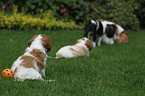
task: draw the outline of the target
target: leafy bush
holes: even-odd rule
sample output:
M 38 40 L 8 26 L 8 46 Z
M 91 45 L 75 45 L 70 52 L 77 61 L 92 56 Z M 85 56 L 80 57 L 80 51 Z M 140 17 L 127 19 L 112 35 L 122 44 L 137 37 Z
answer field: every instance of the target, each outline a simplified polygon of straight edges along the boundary
M 138 7 L 137 2 L 136 4 L 135 0 L 128 0 L 130 1 L 124 0 L 86 0 L 34 0 L 28 0 L 26 4 L 27 12 L 34 13 L 32 14 L 37 14 L 39 13 L 41 9 L 47 10 L 48 9 L 56 10 L 54 16 L 59 20 L 64 20 L 66 21 L 73 20 L 77 23 L 82 22 L 86 22 L 87 19 L 104 19 L 115 22 L 127 29 L 134 29 L 132 30 L 138 29 L 140 28 L 139 23 L 139 21 L 135 13 L 135 9 L 139 8 Z
M 44 11 L 49 9 L 56 10 L 55 17 L 58 19 L 64 19 L 64 17 L 67 13 L 68 17 L 68 20 L 74 20 L 78 23 L 79 22 L 83 22 L 85 17 L 86 11 L 84 7 L 85 3 L 84 0 L 29 0 L 26 2 L 25 9 L 26 7 L 26 12 L 28 12 L 34 14 L 39 14 L 40 10 L 43 9 Z
M 137 0 L 137 5 L 138 3 L 139 7 L 136 11 L 136 14 L 139 19 L 140 23 L 140 25 L 141 29 L 145 29 L 145 6 L 144 8 L 145 4 L 145 0 L 139 0 L 138 2 Z
M 2 0 L 2 2 L 0 2 L 1 5 L 5 5 L 7 2 L 7 7 L 6 9 L 5 7 L 5 11 L 9 11 L 10 14 L 11 12 L 12 11 L 8 7 L 9 6 L 11 6 L 12 2 L 19 5 L 18 7 L 18 11 L 22 11 L 26 14 L 30 13 L 33 16 L 37 18 L 37 17 L 41 17 L 41 19 L 44 19 L 41 13 L 41 10 L 43 13 L 48 10 L 53 10 L 53 19 L 55 18 L 56 21 L 61 21 L 70 22 L 74 21 L 77 25 L 78 24 L 83 22 L 84 23 L 89 19 L 104 19 L 106 20 L 115 22 L 122 26 L 126 29 L 131 29 L 135 30 L 141 28 L 139 27 L 144 28 L 145 22 L 144 24 L 145 16 L 145 8 L 144 10 L 145 1 L 143 0 L 142 0 L 135 2 L 135 0 L 21 0 L 23 1 L 15 0 Z
M 44 13 L 41 9 L 40 16 L 38 17 L 34 17 L 30 14 L 26 15 L 25 16 L 23 12 L 19 13 L 17 13 L 17 7 L 15 6 L 13 6 L 13 13 L 14 14 L 10 15 L 7 14 L 3 12 L 5 11 L 0 12 L 0 28 L 16 29 L 39 29 L 37 30 L 44 29 L 69 29 L 82 28 L 82 26 L 76 25 L 75 22 L 72 21 L 68 22 L 60 20 L 57 20 L 54 18 L 54 14 L 55 12 L 51 10 L 49 10 L 45 12 Z
M 88 14 L 87 19 L 93 18 L 94 19 L 104 19 L 112 21 L 117 23 L 127 29 L 138 29 L 140 28 L 139 23 L 139 21 L 136 15 L 134 13 L 136 7 L 137 9 L 137 6 L 134 1 L 134 0 L 129 1 L 125 1 L 121 0 L 123 1 L 117 0 L 119 1 L 113 0 L 107 0 L 107 2 L 103 4 L 99 4 L 96 2 L 95 1 L 92 6 L 92 3 L 88 3 L 87 8 L 87 9 L 89 13 Z

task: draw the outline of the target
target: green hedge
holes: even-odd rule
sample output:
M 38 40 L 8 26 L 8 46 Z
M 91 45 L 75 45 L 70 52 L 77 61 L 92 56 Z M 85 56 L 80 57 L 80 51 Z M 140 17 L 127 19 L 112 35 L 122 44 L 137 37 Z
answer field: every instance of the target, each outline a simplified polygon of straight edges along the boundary
M 87 10 L 89 11 L 87 12 L 89 12 L 87 17 L 89 17 L 86 19 L 92 19 L 90 18 L 97 19 L 95 18 L 100 19 L 104 19 L 115 22 L 122 26 L 126 29 L 131 29 L 135 30 L 140 28 L 139 24 L 139 20 L 136 15 L 135 13 L 134 15 L 135 8 L 137 8 L 138 7 L 136 3 L 132 0 L 124 1 L 126 0 L 105 0 L 106 2 L 107 3 L 99 4 L 97 3 L 99 2 L 90 3 L 89 2 L 87 6 L 89 6 Z
M 13 3 L 18 4 L 18 11 L 21 11 L 23 8 L 24 13 L 27 14 L 29 13 L 35 17 L 39 17 L 41 15 L 40 12 L 43 8 L 43 11 L 52 10 L 56 12 L 53 14 L 53 18 L 56 18 L 56 20 L 62 20 L 66 22 L 73 21 L 77 24 L 84 22 L 89 19 L 104 19 L 106 20 L 115 22 L 122 26 L 126 29 L 131 29 L 136 30 L 142 28 L 144 28 L 145 24 L 144 22 L 145 18 L 145 7 L 144 9 L 145 4 L 145 0 L 136 1 L 134 0 L 20 0 L 22 1 L 16 0 L 2 0 L 0 3 L 0 5 L 7 4 L 7 7 Z M 6 10 L 8 11 L 8 7 Z
M 135 2 L 138 4 L 138 7 L 135 11 L 135 13 L 139 19 L 140 23 L 140 27 L 141 29 L 145 29 L 145 0 L 139 0 Z

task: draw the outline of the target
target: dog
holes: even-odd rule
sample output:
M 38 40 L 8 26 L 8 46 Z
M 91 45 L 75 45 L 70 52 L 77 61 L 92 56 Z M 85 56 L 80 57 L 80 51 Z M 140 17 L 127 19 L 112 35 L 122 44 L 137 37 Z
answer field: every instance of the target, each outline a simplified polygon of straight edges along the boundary
M 67 46 L 63 47 L 57 51 L 59 52 L 56 53 L 56 57 L 59 58 L 63 58 L 61 57 L 68 58 L 69 58 L 81 56 L 89 56 L 89 51 L 93 50 L 92 49 L 92 45 L 90 40 L 85 37 L 84 38 L 78 39 L 76 43 L 75 44 L 71 46 Z
M 84 32 L 84 37 L 89 38 L 90 35 L 92 39 L 92 43 L 93 47 L 96 47 L 96 43 L 97 38 L 99 38 L 98 43 L 97 45 L 100 46 L 101 46 L 101 42 L 102 40 L 108 44 L 114 44 L 115 40 L 118 43 L 127 43 L 128 41 L 128 35 L 123 28 L 119 25 L 113 22 L 105 21 L 107 20 L 101 20 L 99 19 L 95 21 L 93 20 L 88 20 L 85 25 L 84 31 L 85 33 Z
M 28 41 L 28 43 L 29 47 L 27 47 L 24 54 L 22 55 L 12 64 L 11 69 L 13 70 L 14 74 L 14 78 L 20 80 L 18 81 L 22 81 L 26 79 L 34 79 L 43 80 L 42 76 L 46 77 L 45 76 L 45 67 L 47 56 L 46 52 L 45 51 L 49 52 L 51 49 L 51 42 L 50 37 L 43 34 L 38 34 L 40 35 L 36 35 L 32 37 L 33 38 Z

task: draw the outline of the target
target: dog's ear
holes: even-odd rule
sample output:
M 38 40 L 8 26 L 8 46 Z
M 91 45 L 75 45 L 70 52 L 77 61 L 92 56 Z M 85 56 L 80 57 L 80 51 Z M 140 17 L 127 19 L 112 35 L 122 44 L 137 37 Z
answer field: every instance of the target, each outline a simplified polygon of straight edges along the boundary
M 112 25 L 115 30 L 116 37 L 118 34 L 117 32 L 118 28 L 116 24 L 112 24 Z
M 87 40 L 86 43 L 86 45 L 89 49 L 90 52 L 92 49 L 92 45 L 90 40 Z
M 90 30 L 91 21 L 89 21 L 91 20 L 87 21 L 84 28 L 84 33 L 85 31 L 84 37 L 88 37 L 88 34 Z
M 51 50 L 51 38 L 49 36 L 43 35 L 42 34 L 43 39 L 42 37 L 42 42 L 44 46 L 47 50 L 47 52 Z
M 28 46 L 32 45 L 31 44 L 35 39 L 38 35 L 36 35 L 32 37 L 33 38 L 28 41 Z
M 128 35 L 124 30 L 120 35 L 120 37 L 117 41 L 117 43 L 127 43 L 128 41 Z
M 105 32 L 107 36 L 107 37 L 112 38 L 113 37 L 115 33 L 115 29 L 114 25 L 110 24 L 107 24 L 106 31 Z

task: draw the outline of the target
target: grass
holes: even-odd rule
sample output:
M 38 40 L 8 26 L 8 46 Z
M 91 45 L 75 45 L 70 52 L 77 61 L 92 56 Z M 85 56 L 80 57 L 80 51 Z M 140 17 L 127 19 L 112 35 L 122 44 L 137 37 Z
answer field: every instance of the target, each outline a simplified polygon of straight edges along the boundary
M 89 57 L 83 57 L 64 59 L 66 58 L 57 59 L 53 59 L 48 58 L 46 68 L 46 75 L 45 80 L 55 80 L 55 82 L 46 82 L 35 80 L 26 80 L 23 82 L 14 81 L 14 79 L 4 79 L 0 75 L 0 96 L 59 96 L 145 96 L 145 32 L 138 31 L 134 32 L 129 30 L 129 42 L 125 44 L 120 44 L 108 45 L 103 42 L 101 47 L 93 48 L 91 52 Z M 58 31 L 20 31 L 4 30 L 0 30 L 0 73 L 6 68 L 11 68 L 12 63 L 21 55 L 25 52 L 24 51 L 28 44 L 27 43 L 30 38 L 36 34 L 45 34 L 50 36 L 52 40 L 52 50 L 48 54 L 49 56 L 54 57 L 56 52 L 62 47 L 66 45 L 71 45 L 75 43 L 78 38 L 82 38 L 83 34 L 83 31 L 66 31 L 62 30 Z

